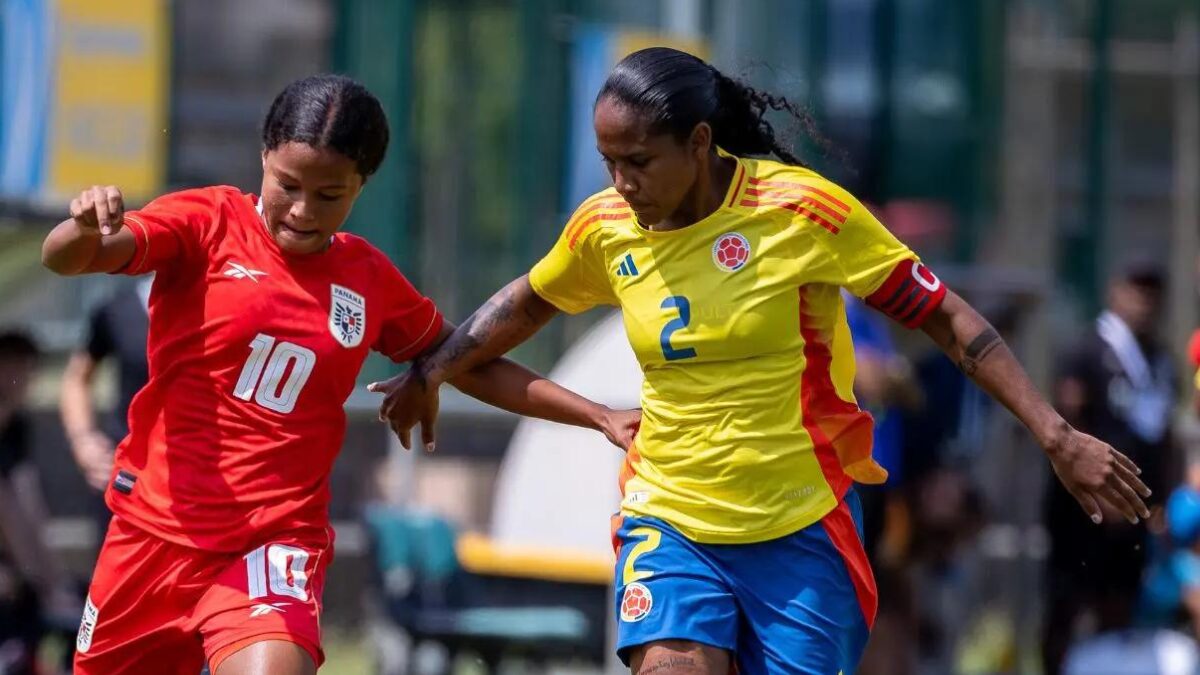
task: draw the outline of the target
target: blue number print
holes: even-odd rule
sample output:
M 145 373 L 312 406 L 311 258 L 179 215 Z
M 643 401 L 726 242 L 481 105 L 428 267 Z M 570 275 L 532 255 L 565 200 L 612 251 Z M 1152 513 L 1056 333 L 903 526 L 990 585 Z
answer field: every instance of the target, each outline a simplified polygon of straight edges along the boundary
M 697 356 L 695 348 L 676 349 L 671 346 L 670 338 L 673 333 L 687 327 L 690 322 L 690 301 L 684 296 L 672 296 L 663 300 L 661 309 L 678 309 L 679 317 L 670 321 L 664 326 L 660 336 L 660 341 L 664 356 L 669 361 L 691 358 Z

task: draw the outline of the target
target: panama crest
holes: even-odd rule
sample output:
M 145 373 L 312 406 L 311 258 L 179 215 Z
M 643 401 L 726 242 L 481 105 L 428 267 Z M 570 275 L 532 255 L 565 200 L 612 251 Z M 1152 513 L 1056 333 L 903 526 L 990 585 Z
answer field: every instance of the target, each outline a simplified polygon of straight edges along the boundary
M 329 319 L 329 329 L 332 335 L 339 343 L 348 348 L 357 347 L 362 341 L 365 329 L 365 299 L 361 295 L 339 285 L 331 284 L 331 303 Z

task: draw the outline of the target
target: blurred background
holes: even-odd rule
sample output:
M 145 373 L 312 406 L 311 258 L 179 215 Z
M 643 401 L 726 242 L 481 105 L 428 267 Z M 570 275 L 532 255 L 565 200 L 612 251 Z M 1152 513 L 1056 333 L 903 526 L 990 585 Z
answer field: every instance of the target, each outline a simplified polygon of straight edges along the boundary
M 797 135 L 794 141 L 814 167 L 846 186 L 1001 330 L 1037 382 L 1081 426 L 1133 428 L 1131 442 L 1156 469 L 1160 497 L 1189 482 L 1196 414 L 1189 338 L 1200 323 L 1200 4 L 1193 0 L 205 0 L 2 0 L 0 19 L 0 331 L 19 331 L 39 348 L 28 396 L 0 390 L 0 429 L 18 411 L 28 433 L 1 435 L 0 451 L 22 460 L 45 495 L 41 537 L 82 584 L 87 580 L 103 520 L 87 478 L 88 460 L 120 436 L 124 391 L 135 385 L 145 317 L 129 309 L 137 284 L 110 278 L 60 279 L 41 268 L 39 243 L 80 189 L 96 183 L 120 185 L 133 205 L 178 188 L 225 183 L 256 193 L 261 179 L 259 124 L 276 92 L 293 79 L 317 72 L 340 71 L 362 80 L 385 103 L 393 139 L 384 167 L 367 187 L 347 226 L 381 248 L 457 322 L 547 251 L 576 204 L 607 184 L 590 130 L 591 104 L 609 68 L 629 51 L 658 43 L 688 49 L 735 76 L 808 107 L 835 151 Z M 447 394 L 436 455 L 416 457 L 397 449 L 373 417 L 375 398 L 361 390 L 350 399 L 351 427 L 333 479 L 338 551 L 326 592 L 327 673 L 621 671 L 608 655 L 610 557 L 607 514 L 616 508 L 619 452 L 591 435 L 525 422 Z M 1076 546 L 1075 521 L 1056 513 L 1046 465 L 1028 434 L 970 390 L 926 340 L 853 313 L 860 364 L 859 399 L 880 422 L 876 440 L 894 477 L 869 497 L 868 539 L 885 600 L 864 673 L 1034 673 L 1054 671 L 1080 644 L 1104 651 L 1103 637 L 1135 626 L 1158 560 L 1192 546 L 1160 512 L 1149 528 L 1112 534 L 1128 566 L 1102 572 L 1130 579 L 1114 613 L 1062 548 Z M 515 356 L 610 405 L 635 406 L 641 378 L 617 322 L 595 311 L 557 319 Z M 1154 380 L 1140 385 L 1096 318 L 1107 310 L 1130 326 Z M 66 645 L 41 603 L 49 636 L 36 648 L 48 673 Z M 1088 669 L 1082 655 L 1072 672 L 1173 672 L 1150 656 L 1126 659 L 1154 670 Z M 0 616 L 20 575 L 0 571 Z M 367 363 L 361 384 L 393 372 L 380 358 Z M 1184 611 L 1172 636 L 1198 634 Z M 1147 655 L 1189 647 L 1152 641 Z

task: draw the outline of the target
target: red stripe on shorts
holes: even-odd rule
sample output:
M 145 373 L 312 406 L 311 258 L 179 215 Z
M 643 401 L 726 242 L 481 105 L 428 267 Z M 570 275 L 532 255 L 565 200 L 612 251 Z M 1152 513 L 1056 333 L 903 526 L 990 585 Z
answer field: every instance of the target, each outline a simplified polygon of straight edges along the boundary
M 873 629 L 878 607 L 878 592 L 873 573 L 848 504 L 842 499 L 836 508 L 822 519 L 821 523 L 833 544 L 844 559 L 869 630 Z

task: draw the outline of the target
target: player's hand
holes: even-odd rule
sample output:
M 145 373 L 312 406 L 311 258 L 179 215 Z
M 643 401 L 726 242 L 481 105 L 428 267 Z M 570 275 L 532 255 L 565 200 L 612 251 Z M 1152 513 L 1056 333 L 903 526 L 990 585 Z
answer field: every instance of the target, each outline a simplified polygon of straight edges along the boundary
M 96 186 L 83 190 L 70 204 L 70 215 L 80 229 L 86 232 L 97 232 L 101 235 L 106 236 L 116 233 L 123 225 L 124 206 L 123 197 L 119 188 L 111 186 Z
M 106 489 L 113 468 L 114 442 L 101 432 L 94 429 L 71 438 L 72 452 L 88 484 L 95 489 L 102 492 Z
M 439 407 L 438 387 L 429 385 L 414 367 L 402 374 L 381 382 L 368 384 L 368 391 L 384 394 L 384 399 L 380 405 L 379 420 L 389 424 L 405 449 L 411 449 L 411 430 L 420 422 L 422 435 L 421 439 L 426 451 L 431 452 L 435 449 L 435 425 Z
M 631 410 L 610 410 L 604 413 L 601 418 L 600 430 L 610 442 L 627 452 L 632 445 L 640 428 L 642 412 L 639 408 Z
M 1142 472 L 1130 459 L 1106 443 L 1072 428 L 1051 448 L 1047 448 L 1053 468 L 1059 479 L 1097 525 L 1103 521 L 1102 502 L 1121 514 L 1131 523 L 1137 524 L 1140 518 L 1149 518 L 1151 513 L 1142 500 L 1152 493 L 1137 475 Z

